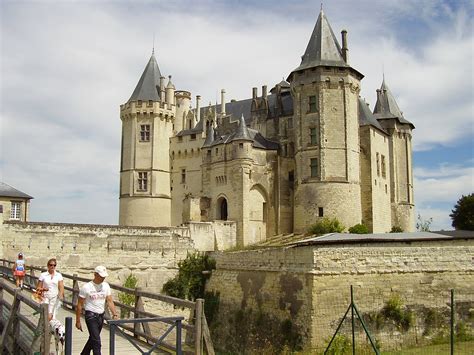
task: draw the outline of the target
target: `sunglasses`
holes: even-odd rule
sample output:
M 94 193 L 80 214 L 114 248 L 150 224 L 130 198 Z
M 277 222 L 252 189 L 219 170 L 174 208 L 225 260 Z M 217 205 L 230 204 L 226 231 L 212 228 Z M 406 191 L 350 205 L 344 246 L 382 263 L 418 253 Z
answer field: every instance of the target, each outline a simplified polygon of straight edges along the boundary
M 48 266 L 51 266 L 56 267 L 56 264 L 48 264 Z

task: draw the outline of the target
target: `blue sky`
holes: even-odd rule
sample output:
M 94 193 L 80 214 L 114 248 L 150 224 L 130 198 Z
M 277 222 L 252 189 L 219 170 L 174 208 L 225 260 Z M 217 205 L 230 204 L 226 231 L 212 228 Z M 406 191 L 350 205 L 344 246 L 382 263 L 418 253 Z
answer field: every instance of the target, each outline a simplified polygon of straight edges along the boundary
M 273 86 L 299 65 L 320 9 L 320 2 L 312 1 L 43 1 L 14 1 L 2 0 L 0 5 L 0 180 L 34 196 L 31 207 L 31 221 L 114 224 L 118 222 L 118 192 L 121 121 L 118 106 L 129 98 L 149 58 L 155 37 L 155 52 L 162 74 L 173 75 L 174 86 L 202 96 L 204 103 L 214 102 L 221 88 L 226 88 L 228 100 L 250 98 L 252 87 Z M 433 218 L 432 229 L 450 229 L 450 210 L 460 196 L 474 191 L 474 147 L 473 4 L 469 0 L 448 1 L 434 0 L 336 1 L 324 2 L 324 10 L 336 35 L 344 28 L 348 31 L 350 64 L 365 75 L 361 95 L 374 107 L 376 90 L 381 84 L 383 71 L 387 82 L 406 118 L 414 123 L 414 164 L 416 209 L 425 218 Z

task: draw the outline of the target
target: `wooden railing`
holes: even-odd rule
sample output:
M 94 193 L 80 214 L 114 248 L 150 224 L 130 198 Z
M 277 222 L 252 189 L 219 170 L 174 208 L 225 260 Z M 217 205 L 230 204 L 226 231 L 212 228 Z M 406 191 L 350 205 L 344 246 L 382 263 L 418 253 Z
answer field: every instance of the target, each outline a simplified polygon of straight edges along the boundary
M 199 355 L 204 354 L 204 345 L 209 355 L 213 355 L 214 351 L 207 322 L 204 313 L 204 299 L 198 299 L 194 302 L 176 298 L 161 294 L 146 291 L 140 288 L 132 289 L 110 283 L 109 284 L 112 289 L 124 294 L 133 295 L 135 300 L 133 306 L 128 305 L 120 302 L 115 299 L 114 302 L 116 306 L 133 314 L 133 318 L 143 318 L 158 317 L 162 315 L 145 311 L 144 306 L 145 301 L 150 300 L 160 301 L 171 305 L 175 308 L 188 309 L 190 313 L 189 318 L 182 325 L 183 329 L 192 335 L 194 340 L 193 345 L 189 347 L 194 349 L 194 354 Z M 65 298 L 62 306 L 75 311 L 79 295 L 79 282 L 89 282 L 91 279 L 80 277 L 76 274 L 71 275 L 69 274 L 61 273 L 64 279 L 65 293 Z M 136 339 L 140 338 L 145 341 L 151 343 L 155 343 L 159 337 L 154 336 L 150 328 L 147 323 L 135 323 L 133 326 L 123 325 L 123 328 L 131 333 Z M 37 275 L 47 269 L 28 265 L 26 267 L 27 273 L 24 282 L 26 288 L 35 289 L 38 279 Z M 12 269 L 14 262 L 6 259 L 0 259 L 0 275 L 6 278 L 13 280 Z M 166 350 L 176 351 L 176 347 L 169 343 L 161 343 Z M 105 318 L 110 320 L 110 316 L 106 310 Z
M 0 280 L 0 315 L 2 319 L 8 319 L 3 324 L 3 328 L 0 343 L 0 350 L 2 354 L 17 354 L 22 352 L 26 354 L 49 354 L 51 335 L 49 328 L 48 315 L 48 305 L 44 304 L 40 305 L 24 295 L 19 288 L 14 287 L 4 280 Z M 23 314 L 20 314 L 20 309 L 22 305 L 26 305 L 30 307 L 33 314 L 39 314 L 39 319 L 36 323 Z M 11 303 L 6 300 L 6 293 L 10 294 L 13 298 Z M 25 332 L 29 332 L 28 336 Z

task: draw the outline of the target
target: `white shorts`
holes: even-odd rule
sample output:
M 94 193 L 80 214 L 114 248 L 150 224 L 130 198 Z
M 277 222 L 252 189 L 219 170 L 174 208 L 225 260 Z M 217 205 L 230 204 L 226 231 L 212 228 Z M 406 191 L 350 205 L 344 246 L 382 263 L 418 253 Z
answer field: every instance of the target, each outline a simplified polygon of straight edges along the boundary
M 55 318 L 59 303 L 58 300 L 58 296 L 53 296 L 55 297 L 45 297 L 43 303 L 48 304 L 48 312 L 49 314 L 53 314 L 53 318 Z

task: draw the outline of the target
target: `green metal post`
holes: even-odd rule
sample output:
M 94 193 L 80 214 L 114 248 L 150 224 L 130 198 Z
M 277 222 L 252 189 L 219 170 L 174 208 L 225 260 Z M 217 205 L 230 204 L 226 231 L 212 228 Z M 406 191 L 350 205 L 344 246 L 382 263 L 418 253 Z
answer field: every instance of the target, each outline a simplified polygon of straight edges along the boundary
M 454 289 L 451 289 L 451 332 L 450 336 L 451 350 L 451 355 L 454 355 Z
M 353 287 L 351 284 L 350 288 L 351 302 L 351 313 L 352 331 L 352 351 L 353 355 L 355 355 L 355 328 L 354 309 L 354 304 L 353 291 Z

